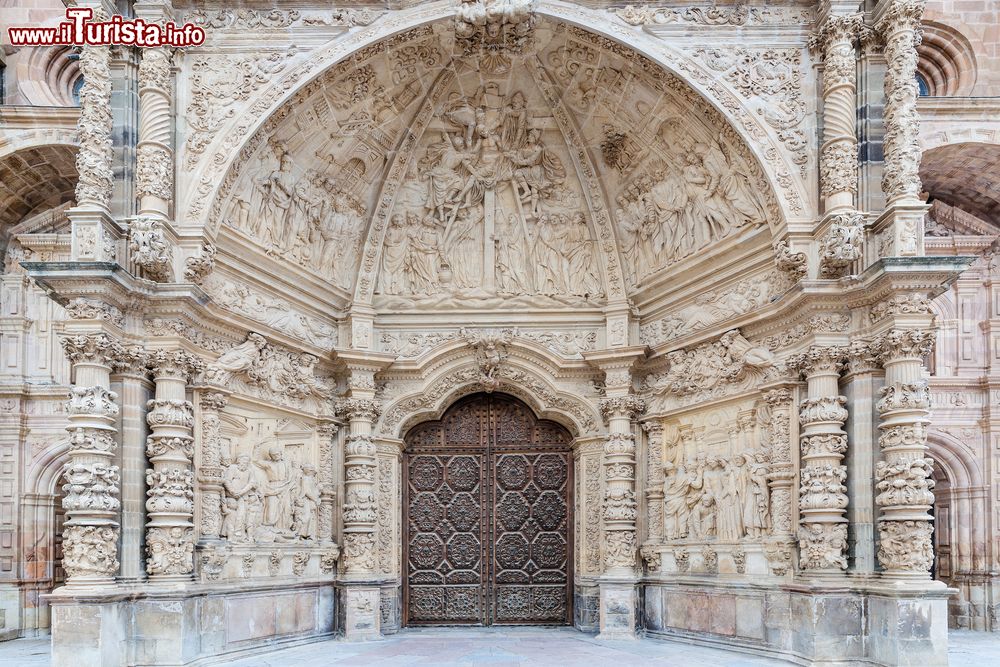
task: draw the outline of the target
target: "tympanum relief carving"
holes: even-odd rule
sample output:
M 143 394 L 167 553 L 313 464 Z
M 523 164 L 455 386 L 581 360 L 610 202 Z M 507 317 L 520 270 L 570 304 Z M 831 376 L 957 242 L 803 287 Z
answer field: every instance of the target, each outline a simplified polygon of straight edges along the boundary
M 595 35 L 536 16 L 527 1 L 514 3 L 464 2 L 455 25 L 424 26 L 358 54 L 307 85 L 248 142 L 235 169 L 225 177 L 213 210 L 225 224 L 252 239 L 266 253 L 290 257 L 297 265 L 378 306 L 408 307 L 599 306 L 645 278 L 717 242 L 778 217 L 777 205 L 762 170 L 732 128 L 681 80 Z M 462 55 L 469 49 L 505 58 L 473 69 Z

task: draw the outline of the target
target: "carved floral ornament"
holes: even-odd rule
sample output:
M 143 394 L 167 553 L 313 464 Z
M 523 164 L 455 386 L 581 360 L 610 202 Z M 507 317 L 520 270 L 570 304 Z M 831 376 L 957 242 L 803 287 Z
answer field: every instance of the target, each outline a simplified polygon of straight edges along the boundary
M 248 141 L 213 202 L 211 217 L 256 241 L 264 250 L 289 254 L 304 269 L 322 274 L 368 300 L 373 293 L 390 302 L 424 302 L 442 287 L 455 298 L 481 301 L 493 294 L 570 303 L 614 297 L 621 286 L 615 238 L 625 237 L 627 266 L 648 266 L 643 254 L 674 253 L 659 263 L 668 264 L 726 236 L 780 217 L 763 173 L 735 134 L 714 110 L 689 114 L 691 105 L 701 107 L 700 97 L 678 78 L 583 30 L 570 30 L 565 48 L 555 43 L 542 49 L 531 67 L 523 68 L 513 84 L 463 81 L 458 99 L 448 70 L 428 89 L 447 59 L 430 27 L 393 37 L 387 66 L 364 51 L 304 87 Z M 617 114 L 618 131 L 643 150 L 615 160 L 622 173 L 617 205 L 595 199 L 598 169 L 587 152 L 565 149 L 604 139 L 579 135 L 572 120 L 574 114 L 605 110 L 624 82 L 634 88 L 639 82 L 668 93 L 667 108 L 637 110 L 634 118 L 706 118 L 713 127 L 640 127 L 630 114 Z M 697 198 L 699 185 L 719 179 L 727 185 L 712 195 L 709 209 L 720 214 L 691 220 L 667 196 L 670 179 L 692 191 L 684 196 Z M 285 127 L 303 113 L 325 121 L 306 125 L 336 128 L 331 137 L 316 137 L 316 156 L 288 152 Z M 574 81 L 568 73 L 588 64 L 590 55 L 612 47 L 618 52 L 590 82 Z M 554 260 L 521 266 L 514 259 L 526 249 Z M 398 119 L 414 113 L 415 138 L 403 132 Z M 285 216 L 292 234 L 273 235 L 276 217 Z M 344 91 L 318 105 L 313 101 L 320 90 Z M 516 214 L 495 216 L 490 202 L 508 201 L 503 208 Z M 497 165 L 487 155 L 494 145 L 505 154 Z M 343 261 L 330 261 L 324 245 L 344 254 Z M 499 244 L 490 249 L 485 236 L 491 229 Z M 683 236 L 675 245 L 662 237 L 667 232 Z M 251 217 L 242 212 L 263 207 L 264 215 Z M 374 177 L 388 169 L 385 186 Z M 476 293 L 475 284 L 487 284 L 486 294 Z M 537 269 L 535 264 L 556 266 L 553 272 Z M 626 283 L 639 281 L 639 274 L 623 277 Z M 371 230 L 366 239 L 362 233 L 369 218 Z M 578 87 L 569 97 L 564 86 Z

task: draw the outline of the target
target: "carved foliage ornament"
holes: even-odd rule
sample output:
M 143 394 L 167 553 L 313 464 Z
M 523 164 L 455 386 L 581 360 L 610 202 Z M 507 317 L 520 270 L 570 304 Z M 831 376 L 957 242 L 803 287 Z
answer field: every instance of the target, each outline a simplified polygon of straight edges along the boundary
M 155 217 L 136 217 L 129 226 L 129 247 L 133 260 L 141 269 L 145 277 L 158 282 L 170 282 L 173 277 L 172 267 L 173 249 L 164 232 L 162 222 Z

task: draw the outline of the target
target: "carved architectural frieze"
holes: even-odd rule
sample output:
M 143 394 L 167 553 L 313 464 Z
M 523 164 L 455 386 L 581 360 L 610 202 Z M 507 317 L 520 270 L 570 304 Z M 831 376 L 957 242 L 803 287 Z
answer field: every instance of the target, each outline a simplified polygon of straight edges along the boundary
M 736 27 L 770 25 L 798 25 L 809 22 L 813 17 L 812 11 L 807 9 L 776 7 L 754 7 L 741 2 L 730 6 L 721 6 L 663 7 L 652 5 L 627 5 L 608 9 L 626 23 L 635 26 L 656 26 L 676 24 L 691 24 L 713 26 L 731 26 Z

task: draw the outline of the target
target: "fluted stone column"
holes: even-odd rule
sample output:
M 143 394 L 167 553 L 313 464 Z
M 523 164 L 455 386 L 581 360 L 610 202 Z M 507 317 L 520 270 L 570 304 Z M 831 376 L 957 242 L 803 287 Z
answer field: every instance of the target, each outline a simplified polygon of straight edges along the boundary
M 119 344 L 105 334 L 71 335 L 61 340 L 63 348 L 73 367 L 74 383 L 67 406 L 69 442 L 68 460 L 63 472 L 63 507 L 67 513 L 63 531 L 63 566 L 67 576 L 66 588 L 101 588 L 111 585 L 119 569 L 118 553 L 120 496 L 120 468 L 113 463 L 117 449 L 115 421 L 118 414 L 117 395 L 109 390 L 112 363 L 121 350 Z
M 875 523 L 873 486 L 874 469 L 878 453 L 875 425 L 877 421 L 875 402 L 881 382 L 881 370 L 874 356 L 869 342 L 860 340 L 851 342 L 847 349 L 847 365 L 844 380 L 844 392 L 851 407 L 851 412 L 847 425 L 850 448 L 847 457 L 850 505 L 848 509 L 850 553 L 851 557 L 850 572 L 867 575 L 875 571 L 874 527 Z
M 121 408 L 120 421 L 120 447 L 117 460 L 121 470 L 121 502 L 120 581 L 141 581 L 146 579 L 144 564 L 145 522 L 145 472 L 147 466 L 144 445 L 148 431 L 144 406 L 151 394 L 152 386 L 149 377 L 147 353 L 140 345 L 123 347 L 112 365 L 112 385 L 119 395 Z
M 858 179 L 858 145 L 856 132 L 857 98 L 856 52 L 855 48 L 862 22 L 861 14 L 838 15 L 834 14 L 827 17 L 811 40 L 811 46 L 820 53 L 823 63 L 823 133 L 820 151 L 820 185 L 824 214 L 823 223 L 827 230 L 823 239 L 820 261 L 820 275 L 826 279 L 842 276 L 860 256 L 863 236 L 863 219 L 856 209 L 855 201 Z
M 848 502 L 844 456 L 847 450 L 847 438 L 843 425 L 848 416 L 845 397 L 839 394 L 839 374 L 846 352 L 844 348 L 837 346 L 813 346 L 807 353 L 795 356 L 790 362 L 806 377 L 808 395 L 801 401 L 799 413 L 801 454 L 799 503 L 800 519 L 799 533 L 800 569 L 815 574 L 841 573 L 846 568 L 847 528 L 846 509 Z
M 658 546 L 663 538 L 663 489 L 664 479 L 662 455 L 663 445 L 663 425 L 659 419 L 645 422 L 642 425 L 647 437 L 646 478 L 645 498 L 646 504 L 646 539 L 641 553 L 650 573 L 658 572 L 661 560 Z
M 884 53 L 887 67 L 884 82 L 885 103 L 884 108 L 884 159 L 882 186 L 887 208 L 875 225 L 879 257 L 923 255 L 923 220 L 927 206 L 920 200 L 921 186 L 919 171 L 921 153 L 919 145 L 919 119 L 917 110 L 918 88 L 916 78 L 920 24 L 925 0 L 886 0 L 877 5 L 874 18 L 876 31 L 884 43 Z
M 875 466 L 876 504 L 879 510 L 878 525 L 878 561 L 884 569 L 882 578 L 898 584 L 917 583 L 923 585 L 930 583 L 930 570 L 933 563 L 932 518 L 929 512 L 934 502 L 931 460 L 927 458 L 927 426 L 930 422 L 930 395 L 927 381 L 923 376 L 923 357 L 931 352 L 935 333 L 930 330 L 893 329 L 878 337 L 875 342 L 885 373 L 885 382 L 877 408 L 879 412 L 879 442 L 882 458 Z
M 222 504 L 224 500 L 224 470 L 221 453 L 221 413 L 228 403 L 228 394 L 214 389 L 199 392 L 198 403 L 200 431 L 199 435 L 200 455 L 197 471 L 198 490 L 201 501 L 200 512 L 200 532 L 199 543 L 216 542 L 221 541 L 222 515 Z
M 147 420 L 152 431 L 147 440 L 146 450 L 151 466 L 147 471 L 147 506 L 148 518 L 146 534 L 147 570 L 151 581 L 187 581 L 193 577 L 195 532 L 193 523 L 194 501 L 193 442 L 193 405 L 186 398 L 188 377 L 201 368 L 202 360 L 182 350 L 150 352 L 150 364 L 155 384 L 155 397 L 147 403 Z
M 792 499 L 794 475 L 791 452 L 792 441 L 792 411 L 793 395 L 791 387 L 778 387 L 764 392 L 764 400 L 770 411 L 770 464 L 768 474 L 769 487 L 771 491 L 771 505 L 772 535 L 776 540 L 784 542 L 792 540 L 794 533 L 793 528 Z

